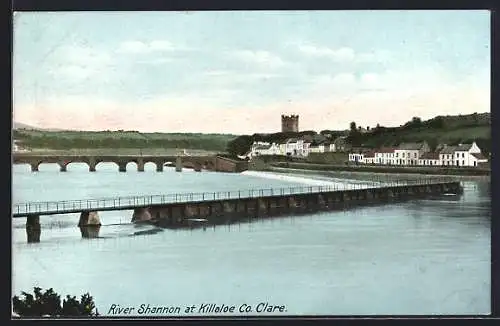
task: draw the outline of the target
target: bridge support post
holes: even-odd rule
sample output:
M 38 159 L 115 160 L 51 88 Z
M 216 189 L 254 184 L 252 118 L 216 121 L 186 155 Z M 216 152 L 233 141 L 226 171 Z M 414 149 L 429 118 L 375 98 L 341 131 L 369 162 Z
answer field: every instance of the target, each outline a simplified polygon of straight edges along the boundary
M 67 164 L 63 162 L 61 164 L 61 162 L 59 163 L 60 167 L 60 172 L 67 172 Z
M 175 171 L 178 172 L 182 172 L 182 160 L 180 156 L 177 156 L 176 158 L 176 162 Z
M 39 220 L 39 215 L 29 215 L 28 214 L 26 223 L 27 241 L 29 243 L 36 243 L 40 242 L 41 228 Z
M 89 172 L 96 172 L 96 168 L 97 162 L 96 164 L 95 158 L 91 157 L 90 159 L 89 157 L 89 163 L 88 161 L 89 168 Z
M 126 167 L 127 163 L 125 162 L 120 162 L 118 163 L 119 167 L 119 172 L 126 172 Z
M 164 163 L 162 162 L 156 162 L 156 171 L 159 172 L 163 172 Z
M 101 224 L 100 218 L 97 211 L 83 211 L 80 216 L 78 227 L 87 226 L 100 226 Z
M 144 161 L 141 159 L 139 159 L 137 163 L 138 171 L 139 172 L 144 172 Z
M 101 226 L 101 222 L 99 217 L 98 212 L 92 211 L 85 211 L 81 213 L 80 218 L 78 225 L 80 229 L 83 238 L 97 238 L 99 235 L 99 231 Z
M 36 163 L 32 163 L 30 164 L 31 168 L 31 172 L 38 172 L 39 170 L 39 164 L 38 162 Z
M 148 221 L 152 219 L 152 216 L 150 211 L 149 208 L 136 208 L 134 210 L 131 222 L 134 223 Z

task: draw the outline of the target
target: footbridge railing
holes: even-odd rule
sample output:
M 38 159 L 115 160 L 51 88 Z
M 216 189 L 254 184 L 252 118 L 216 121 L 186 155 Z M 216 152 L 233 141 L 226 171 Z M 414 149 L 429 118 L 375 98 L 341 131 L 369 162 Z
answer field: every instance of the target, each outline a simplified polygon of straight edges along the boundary
M 177 203 L 183 203 L 218 200 L 267 197 L 268 196 L 280 196 L 300 194 L 328 192 L 344 190 L 357 190 L 361 189 L 393 187 L 413 185 L 428 185 L 452 182 L 457 181 L 447 177 L 441 178 L 429 178 L 409 180 L 389 181 L 359 181 L 346 184 L 331 184 L 308 186 L 273 188 L 238 190 L 211 192 L 172 193 L 168 194 L 141 196 L 132 196 L 109 198 L 74 200 L 56 201 L 34 202 L 20 203 L 13 205 L 13 217 L 21 217 L 33 214 L 36 215 L 42 215 L 61 214 L 74 212 L 89 211 L 131 209 L 135 207 Z M 326 183 L 331 181 L 323 181 Z

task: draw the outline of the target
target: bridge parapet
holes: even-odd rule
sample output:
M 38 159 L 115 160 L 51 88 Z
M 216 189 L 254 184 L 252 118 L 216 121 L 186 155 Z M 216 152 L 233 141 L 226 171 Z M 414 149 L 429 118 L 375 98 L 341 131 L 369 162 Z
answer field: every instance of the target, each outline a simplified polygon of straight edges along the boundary
M 60 167 L 60 171 L 64 172 L 67 171 L 67 166 L 71 163 L 86 163 L 89 167 L 89 172 L 95 172 L 98 164 L 105 162 L 111 162 L 117 164 L 119 172 L 125 172 L 128 163 L 133 162 L 137 164 L 138 171 L 142 172 L 146 163 L 155 163 L 157 172 L 162 172 L 165 164 L 168 162 L 176 162 L 176 170 L 182 170 L 183 166 L 191 167 L 200 172 L 202 167 L 209 169 L 215 169 L 214 156 L 191 156 L 187 155 L 177 156 L 163 156 L 145 155 L 141 156 L 133 155 L 101 155 L 97 156 L 79 155 L 46 155 L 26 153 L 13 153 L 13 164 L 30 164 L 32 173 L 38 171 L 40 164 L 47 163 L 57 163 Z

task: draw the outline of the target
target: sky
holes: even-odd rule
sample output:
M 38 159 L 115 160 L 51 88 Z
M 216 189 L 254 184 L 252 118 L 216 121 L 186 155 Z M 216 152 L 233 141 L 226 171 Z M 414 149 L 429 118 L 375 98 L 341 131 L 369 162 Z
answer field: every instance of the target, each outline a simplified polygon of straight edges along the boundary
M 244 134 L 281 131 L 281 114 L 299 114 L 299 130 L 348 129 L 351 120 L 362 126 L 399 126 L 415 116 L 427 119 L 435 116 L 490 112 L 490 12 L 484 11 L 227 11 L 167 12 L 14 12 L 13 73 L 13 120 L 38 127 L 86 130 L 135 130 L 143 132 L 191 132 Z

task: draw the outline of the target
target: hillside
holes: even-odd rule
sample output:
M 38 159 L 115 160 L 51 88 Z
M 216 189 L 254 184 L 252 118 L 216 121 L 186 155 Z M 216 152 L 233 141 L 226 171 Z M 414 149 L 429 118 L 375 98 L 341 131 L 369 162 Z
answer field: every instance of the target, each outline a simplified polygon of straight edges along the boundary
M 61 131 L 64 129 L 48 128 L 43 128 L 37 127 L 19 122 L 13 121 L 12 128 L 14 130 L 29 130 L 48 131 Z
M 21 129 L 32 130 L 36 130 L 40 128 L 33 127 L 33 126 L 18 122 L 14 121 L 13 120 L 12 129 L 15 130 Z
M 351 131 L 347 139 L 354 146 L 360 146 L 374 148 L 390 146 L 396 146 L 403 142 L 416 142 L 427 141 L 433 150 L 438 144 L 443 144 L 454 145 L 460 143 L 470 143 L 474 141 L 478 143 L 479 147 L 489 152 L 491 148 L 491 120 L 490 113 L 476 114 L 452 116 L 438 116 L 429 120 L 423 121 L 416 117 L 409 121 L 399 127 L 388 128 L 379 126 L 365 133 L 355 132 Z
M 280 142 L 290 137 L 301 137 L 307 134 L 320 139 L 332 141 L 339 136 L 345 135 L 349 144 L 356 147 L 380 148 L 386 146 L 396 146 L 403 142 L 416 142 L 427 141 L 432 149 L 440 143 L 451 145 L 476 141 L 480 148 L 488 154 L 491 149 L 491 118 L 490 113 L 475 113 L 470 115 L 440 116 L 424 121 L 417 117 L 397 127 L 390 127 L 378 126 L 362 133 L 351 121 L 351 131 L 335 131 L 323 130 L 319 134 L 314 131 L 305 131 L 297 133 L 284 133 L 244 135 L 236 138 L 228 144 L 228 151 L 234 155 L 241 155 L 247 152 L 254 141 Z
M 228 142 L 236 137 L 235 135 L 221 134 L 181 133 L 142 133 L 135 131 L 101 131 L 97 132 L 85 131 L 56 131 L 18 129 L 13 131 L 13 138 L 23 143 L 25 147 L 33 149 L 52 149 L 56 150 L 79 149 L 91 149 L 108 148 L 112 149 L 163 148 L 175 148 L 196 149 L 214 151 L 225 151 Z

